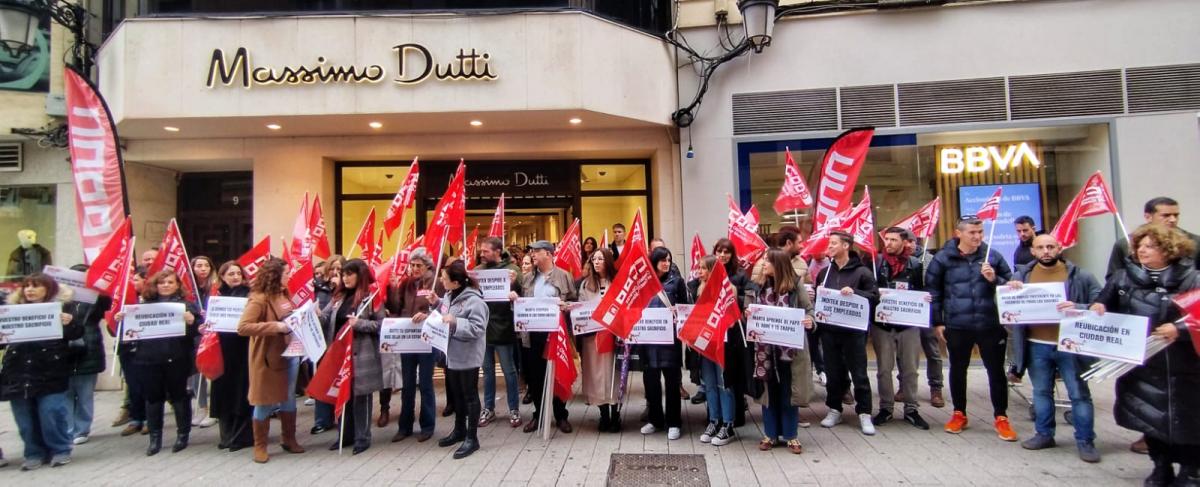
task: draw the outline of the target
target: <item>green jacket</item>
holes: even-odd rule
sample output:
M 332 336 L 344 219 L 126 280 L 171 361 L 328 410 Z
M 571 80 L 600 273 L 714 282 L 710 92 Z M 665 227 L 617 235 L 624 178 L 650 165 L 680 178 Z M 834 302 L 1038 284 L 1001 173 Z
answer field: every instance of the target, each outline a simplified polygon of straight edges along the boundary
M 517 336 L 514 328 L 512 306 L 511 301 L 488 302 L 487 306 L 490 314 L 486 334 L 486 345 L 510 345 L 516 343 Z M 495 263 L 482 262 L 476 269 L 485 270 L 505 269 L 515 272 L 516 278 L 512 284 L 511 290 L 519 295 L 521 291 L 520 283 L 522 279 L 521 270 L 506 257 Z

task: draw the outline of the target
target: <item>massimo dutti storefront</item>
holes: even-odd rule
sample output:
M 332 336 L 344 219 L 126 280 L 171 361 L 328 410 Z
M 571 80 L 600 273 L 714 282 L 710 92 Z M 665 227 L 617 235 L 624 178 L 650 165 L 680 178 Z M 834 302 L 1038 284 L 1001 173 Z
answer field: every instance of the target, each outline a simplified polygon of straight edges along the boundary
M 216 258 L 233 257 L 264 235 L 286 236 L 305 192 L 319 193 L 335 251 L 347 251 L 366 215 L 374 208 L 380 221 L 414 157 L 421 158 L 421 175 L 417 204 L 405 220 L 423 226 L 460 158 L 467 163 L 468 225 L 487 227 L 499 196 L 505 196 L 508 241 L 557 240 L 573 218 L 581 218 L 584 236 L 600 237 L 607 226 L 628 221 L 640 207 L 654 234 L 681 243 L 679 153 L 668 118 L 675 107 L 676 84 L 671 49 L 651 35 L 584 12 L 465 15 L 306 16 L 261 18 L 146 18 L 126 20 L 100 50 L 99 83 L 117 122 L 127 159 L 168 173 L 130 191 L 139 246 L 149 246 L 164 219 L 177 214 L 191 246 Z

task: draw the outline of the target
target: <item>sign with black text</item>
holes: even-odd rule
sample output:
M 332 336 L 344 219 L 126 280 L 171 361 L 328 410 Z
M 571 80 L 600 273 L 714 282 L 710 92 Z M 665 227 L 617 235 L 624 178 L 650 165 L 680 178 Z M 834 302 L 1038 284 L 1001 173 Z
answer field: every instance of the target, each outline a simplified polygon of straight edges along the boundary
M 675 322 L 676 334 L 678 335 L 679 331 L 687 321 L 695 307 L 695 304 L 675 304 Z
M 0 344 L 9 344 L 43 340 L 61 339 L 63 335 L 62 314 L 62 303 L 57 301 L 49 303 L 23 304 L 0 306 Z
M 554 332 L 559 330 L 559 313 L 558 298 L 536 297 L 518 298 L 514 303 L 513 309 L 515 330 L 519 332 Z
M 1006 285 L 998 286 L 996 290 L 996 304 L 1001 324 L 1012 325 L 1057 323 L 1062 319 L 1062 315 L 1057 309 L 1057 305 L 1062 302 L 1067 301 L 1065 287 L 1061 281 L 1052 283 L 1024 283 L 1021 289 L 1014 289 Z
M 72 301 L 94 304 L 98 297 L 98 292 L 86 285 L 86 273 L 52 265 L 47 265 L 43 267 L 42 272 L 51 277 L 59 284 L 69 287 L 73 293 Z
M 431 311 L 421 325 L 421 332 L 420 337 L 422 341 L 445 353 L 447 352 L 449 339 L 449 327 L 443 321 L 442 314 L 437 311 Z
M 628 343 L 634 345 L 674 345 L 675 335 L 674 317 L 670 308 L 648 308 L 643 311 L 641 318 L 634 324 Z
M 380 344 L 379 349 L 380 353 L 428 353 L 432 351 L 431 345 L 421 339 L 423 325 L 415 324 L 411 318 L 387 318 L 382 321 L 380 331 Z
M 325 352 L 327 347 L 323 329 L 316 311 L 317 301 L 309 301 L 286 317 L 284 321 L 293 332 L 292 340 L 300 340 L 304 350 L 304 355 L 315 365 Z
M 799 349 L 805 348 L 805 331 L 803 323 L 806 314 L 805 309 L 752 304 L 747 306 L 746 317 L 746 337 L 748 341 Z
M 221 296 L 210 296 L 208 300 L 207 309 L 205 316 L 206 320 L 211 326 L 212 331 L 228 333 L 237 333 L 238 324 L 248 301 L 246 298 Z
M 186 324 L 184 320 L 185 304 L 177 302 L 161 302 L 157 303 L 133 304 L 124 306 L 124 318 L 122 326 L 122 341 L 128 341 L 147 340 L 183 336 L 186 332 Z
M 485 301 L 492 302 L 504 302 L 509 300 L 509 294 L 511 287 L 510 269 L 487 269 L 472 271 L 478 283 L 481 292 Z
M 880 288 L 880 301 L 875 310 L 875 321 L 883 323 L 928 328 L 930 324 L 930 293 L 921 291 L 914 291 L 886 288 Z
M 868 329 L 870 318 L 869 310 L 870 306 L 867 298 L 853 294 L 844 296 L 837 290 L 821 287 L 817 287 L 816 292 L 816 300 L 814 308 L 814 320 L 820 323 L 864 331 Z
M 1140 365 L 1144 363 L 1149 320 L 1146 316 L 1129 315 L 1109 312 L 1102 315 L 1089 312 L 1083 315 L 1065 318 L 1060 321 L 1059 327 L 1058 350 L 1066 352 L 1126 362 Z
M 597 321 L 590 319 L 599 303 L 599 299 L 589 301 L 575 303 L 571 303 L 570 315 L 572 326 L 573 335 L 577 336 L 606 330 Z

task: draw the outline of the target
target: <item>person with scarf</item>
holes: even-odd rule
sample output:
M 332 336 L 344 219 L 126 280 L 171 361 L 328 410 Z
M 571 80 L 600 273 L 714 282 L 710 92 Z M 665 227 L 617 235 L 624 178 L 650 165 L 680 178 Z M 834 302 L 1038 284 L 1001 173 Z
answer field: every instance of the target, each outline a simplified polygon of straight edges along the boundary
M 806 348 L 797 349 L 758 343 L 754 347 L 754 368 L 755 392 L 760 392 L 758 399 L 762 408 L 764 437 L 759 444 L 759 450 L 768 451 L 783 442 L 792 454 L 802 454 L 803 448 L 798 438 L 799 406 L 807 406 L 813 388 L 810 357 Z M 785 250 L 773 249 L 767 253 L 762 271 L 763 284 L 755 296 L 755 302 L 760 305 L 803 309 L 806 316 L 803 321 L 806 331 L 816 326 L 811 318 L 812 306 L 804 289 L 802 277 L 796 274 L 791 264 L 791 257 Z
M 581 361 L 582 392 L 588 404 L 598 407 L 599 412 L 599 432 L 619 432 L 621 423 L 615 395 L 615 356 L 616 338 L 611 333 L 602 330 L 591 334 L 582 335 L 577 338 Z M 579 286 L 578 302 L 584 303 L 601 299 L 609 287 L 617 271 L 611 250 L 605 246 L 592 252 L 587 273 Z
M 916 394 L 918 382 L 919 359 L 922 349 L 921 327 L 876 322 L 870 336 L 877 362 L 877 375 L 879 399 L 879 411 L 872 421 L 875 427 L 889 422 L 893 419 L 893 402 L 900 401 L 904 403 L 903 419 L 917 429 L 928 430 L 931 426 L 919 415 Z M 879 288 L 919 291 L 923 289 L 923 265 L 907 248 L 906 241 L 911 239 L 906 229 L 892 226 L 883 232 L 883 252 L 879 255 L 876 278 Z M 893 372 L 897 364 L 900 370 L 900 393 L 895 393 Z M 927 301 L 933 300 L 927 296 Z
M 210 411 L 218 420 L 219 434 L 218 448 L 235 452 L 253 445 L 252 410 L 248 397 L 250 384 L 249 375 L 249 349 L 250 339 L 235 332 L 219 332 L 218 336 L 223 364 L 223 374 L 211 382 Z M 250 293 L 250 288 L 245 280 L 243 267 L 237 261 L 228 261 L 221 265 L 218 274 L 220 284 L 216 292 L 217 296 L 247 298 Z

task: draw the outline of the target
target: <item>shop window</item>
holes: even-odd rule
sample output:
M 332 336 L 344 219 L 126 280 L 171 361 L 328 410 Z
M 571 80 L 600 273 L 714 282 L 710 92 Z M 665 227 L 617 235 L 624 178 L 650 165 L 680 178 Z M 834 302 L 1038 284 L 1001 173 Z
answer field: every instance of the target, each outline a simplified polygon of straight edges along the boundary
M 638 209 L 642 209 L 643 221 L 647 226 L 647 232 L 650 231 L 647 214 L 648 202 L 647 197 L 643 195 L 630 195 L 628 196 L 586 196 L 581 198 L 581 204 L 582 238 L 593 237 L 598 242 L 602 241 L 605 230 L 609 230 L 609 241 L 612 242 L 611 228 L 613 224 L 621 223 L 628 229 L 633 217 Z
M 32 230 L 36 235 L 34 244 L 46 250 L 43 255 L 49 255 L 52 261 L 60 264 L 72 260 L 51 254 L 55 250 L 56 212 L 56 187 L 52 185 L 45 186 L 0 186 L 0 253 L 4 258 L 4 267 L 0 269 L 4 277 L 0 281 L 8 281 L 21 277 L 21 270 L 19 266 L 14 266 L 11 261 L 14 256 L 20 259 L 23 255 L 21 241 L 18 235 L 22 230 Z M 67 265 L 75 263 L 70 261 Z
M 408 166 L 350 166 L 340 168 L 341 176 L 342 194 L 394 194 L 408 174 Z
M 646 190 L 646 173 L 644 165 L 613 164 L 599 165 L 586 164 L 580 166 L 580 172 L 581 190 L 585 191 L 636 190 Z

